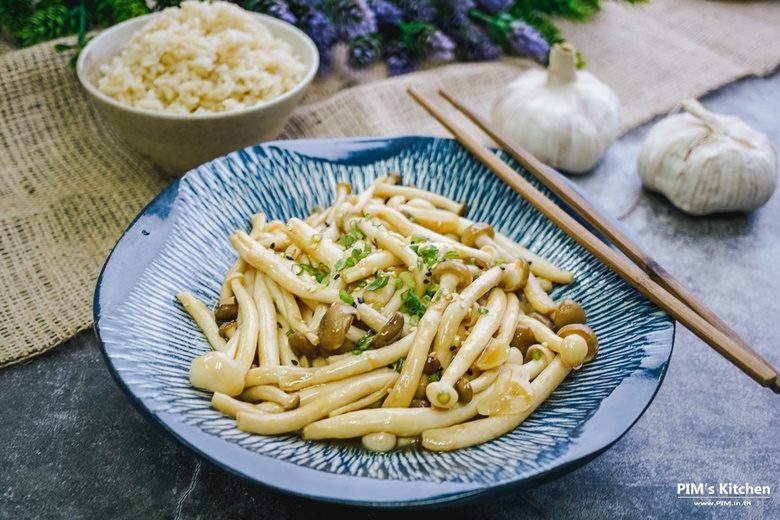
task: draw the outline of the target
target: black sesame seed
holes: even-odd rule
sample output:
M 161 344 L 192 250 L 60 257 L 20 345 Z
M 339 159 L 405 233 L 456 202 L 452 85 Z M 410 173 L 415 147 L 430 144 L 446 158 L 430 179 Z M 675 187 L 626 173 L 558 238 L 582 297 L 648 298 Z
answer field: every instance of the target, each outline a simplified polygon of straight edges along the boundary
M 449 350 L 452 351 L 456 350 L 457 347 L 454 345 L 452 345 Z
M 432 272 L 430 270 L 426 272 L 425 275 L 428 276 L 432 276 Z
M 279 322 L 277 322 L 278 329 L 279 327 L 280 329 L 283 328 L 282 324 Z
M 286 257 L 288 260 L 292 261 L 295 259 L 292 256 L 288 255 L 286 255 Z
M 424 279 L 424 283 L 426 284 L 430 283 L 430 280 L 428 279 Z
M 291 360 L 292 364 L 296 366 L 298 365 L 298 361 L 294 360 Z
M 505 271 L 505 267 L 503 265 L 502 267 L 501 265 L 500 270 Z
M 275 242 L 273 242 L 270 244 L 270 248 L 273 249 L 275 248 Z
M 339 278 L 340 277 L 340 273 L 338 273 L 334 276 L 334 280 Z
M 360 297 L 357 298 L 358 303 L 363 304 L 365 302 L 364 298 Z

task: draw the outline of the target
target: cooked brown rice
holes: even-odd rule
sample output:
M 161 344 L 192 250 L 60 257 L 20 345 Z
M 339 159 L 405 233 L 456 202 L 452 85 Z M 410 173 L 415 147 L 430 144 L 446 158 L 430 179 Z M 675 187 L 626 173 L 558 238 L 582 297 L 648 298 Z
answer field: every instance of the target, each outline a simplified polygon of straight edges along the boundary
M 307 68 L 294 53 L 289 44 L 275 37 L 259 19 L 236 5 L 221 1 L 211 3 L 194 0 L 186 0 L 177 8 L 168 8 L 131 38 L 119 56 L 100 69 L 101 75 L 97 84 L 100 91 L 124 104 L 148 110 L 178 114 L 224 112 L 253 106 L 275 98 L 291 89 L 301 81 Z

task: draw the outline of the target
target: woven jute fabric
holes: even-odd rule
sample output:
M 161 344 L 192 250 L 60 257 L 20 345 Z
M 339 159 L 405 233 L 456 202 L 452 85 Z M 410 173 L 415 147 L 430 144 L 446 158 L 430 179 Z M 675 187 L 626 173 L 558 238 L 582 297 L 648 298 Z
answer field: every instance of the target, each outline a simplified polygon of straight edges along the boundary
M 92 298 L 100 269 L 115 242 L 134 216 L 172 180 L 149 161 L 132 150 L 90 105 L 64 55 L 54 52 L 52 42 L 23 50 L 11 50 L 3 44 L 0 57 L 0 286 L 4 304 L 0 308 L 0 366 L 10 365 L 44 352 L 92 325 Z M 696 97 L 743 76 L 770 74 L 780 63 L 780 3 L 689 0 L 650 0 L 650 4 L 637 6 L 614 2 L 603 2 L 604 10 L 586 24 L 561 24 L 565 36 L 585 55 L 587 69 L 615 89 L 622 103 L 624 131 L 670 111 L 685 97 Z M 410 85 L 431 96 L 442 87 L 487 115 L 504 85 L 533 63 L 518 59 L 491 63 L 441 65 L 402 77 L 386 78 L 382 68 L 359 74 L 350 73 L 341 62 L 314 83 L 279 138 L 309 138 L 413 134 L 447 135 L 444 129 L 409 98 L 405 91 Z M 474 135 L 487 142 L 476 129 Z

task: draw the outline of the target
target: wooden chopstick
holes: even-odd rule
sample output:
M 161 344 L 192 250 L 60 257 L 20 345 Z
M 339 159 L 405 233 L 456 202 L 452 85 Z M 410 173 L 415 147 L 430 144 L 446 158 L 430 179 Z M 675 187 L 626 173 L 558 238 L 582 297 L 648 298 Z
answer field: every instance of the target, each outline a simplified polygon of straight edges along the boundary
M 762 362 L 767 362 L 719 317 L 658 263 L 643 249 L 629 237 L 610 219 L 601 214 L 592 204 L 566 182 L 558 172 L 540 161 L 527 151 L 512 141 L 497 127 L 443 90 L 437 92 L 473 122 L 541 182 L 594 228 L 604 235 L 608 240 L 657 283 L 733 340 L 740 345 L 742 349 Z
M 456 137 L 458 141 L 501 179 L 584 248 L 641 293 L 682 324 L 702 340 L 762 386 L 770 388 L 779 394 L 778 373 L 763 360 L 747 351 L 729 335 L 712 325 L 704 318 L 653 280 L 646 273 L 630 260 L 610 247 L 532 185 L 484 145 L 472 138 L 448 116 L 414 89 L 410 88 L 406 91 L 425 109 Z

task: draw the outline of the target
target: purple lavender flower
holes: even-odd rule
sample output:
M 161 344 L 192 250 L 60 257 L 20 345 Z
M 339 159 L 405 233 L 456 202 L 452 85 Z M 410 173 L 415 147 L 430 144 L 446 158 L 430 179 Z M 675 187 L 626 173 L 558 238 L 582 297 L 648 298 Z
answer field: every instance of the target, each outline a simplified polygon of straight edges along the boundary
M 376 33 L 371 33 L 353 38 L 349 43 L 347 64 L 354 70 L 364 70 L 366 69 L 381 59 L 382 55 L 381 37 Z
M 440 0 L 439 5 L 439 12 L 452 12 L 467 13 L 471 9 L 476 8 L 475 0 Z
M 291 11 L 287 3 L 282 0 L 277 0 L 271 5 L 267 11 L 267 14 L 294 25 L 297 21 L 297 19 Z
M 496 61 L 500 56 L 500 47 L 493 42 L 485 31 L 470 20 L 466 19 L 459 25 L 449 28 L 453 32 L 448 32 L 457 45 L 456 52 L 459 59 L 472 62 L 483 61 Z
M 445 34 L 439 30 L 435 30 L 427 35 L 424 39 L 424 54 L 427 60 L 452 60 L 454 57 L 455 43 Z
M 395 3 L 400 9 L 405 21 L 422 21 L 430 23 L 433 21 L 436 15 L 436 10 L 428 0 L 396 0 Z
M 477 9 L 489 14 L 494 15 L 504 13 L 513 5 L 514 1 L 512 0 L 475 0 Z
M 380 27 L 387 25 L 400 25 L 402 21 L 402 12 L 397 6 L 386 0 L 368 0 L 369 6 L 374 12 L 377 23 Z
M 546 61 L 550 48 L 548 43 L 537 29 L 521 21 L 517 20 L 510 24 L 505 44 L 509 53 L 524 56 L 529 56 L 542 63 Z
M 295 24 L 297 19 L 290 9 L 287 3 L 283 0 L 248 0 L 244 3 L 243 7 L 248 10 L 267 14 L 291 24 Z
M 318 74 L 323 75 L 327 73 L 330 68 L 331 54 L 331 46 L 323 47 L 318 46 L 319 57 L 319 61 Z
M 377 25 L 374 13 L 369 7 L 366 0 L 323 0 L 322 5 L 323 11 L 328 15 L 332 22 L 338 38 L 345 41 L 348 41 L 355 37 L 377 31 Z
M 330 22 L 325 14 L 315 8 L 305 8 L 299 16 L 299 21 L 298 25 L 314 42 L 321 51 L 323 48 L 332 46 L 336 39 L 336 33 Z
M 448 36 L 433 25 L 419 20 L 401 24 L 401 39 L 413 55 L 426 60 L 450 60 L 454 58 L 455 43 Z
M 389 75 L 394 76 L 400 75 L 412 72 L 416 69 L 417 64 L 412 54 L 403 42 L 396 40 L 387 45 L 385 52 L 385 59 L 387 66 Z

